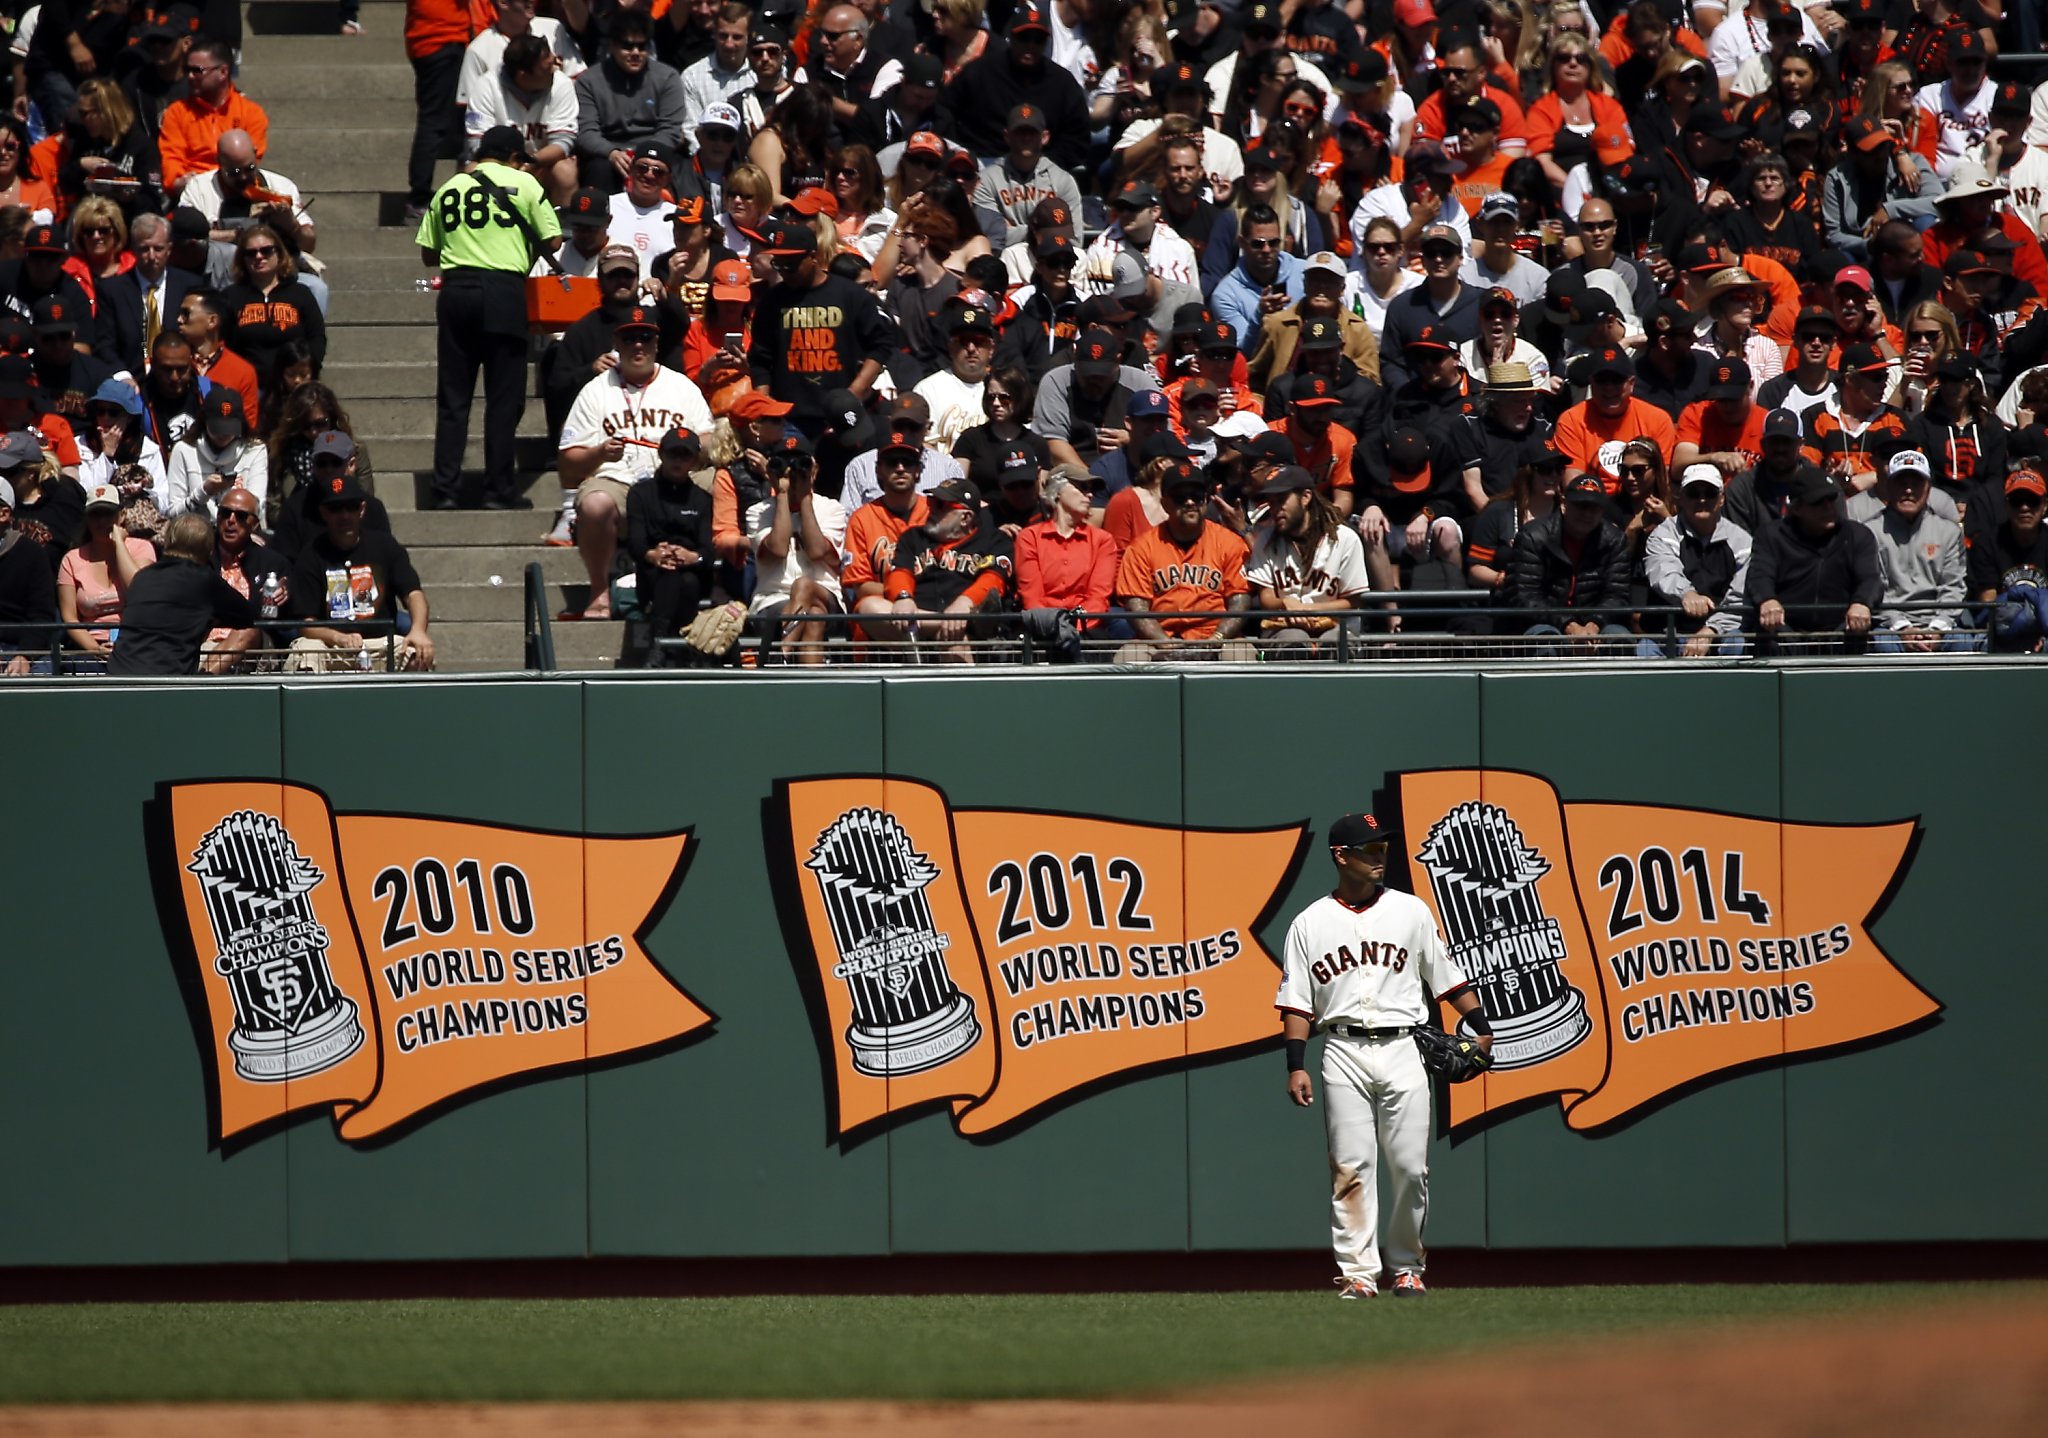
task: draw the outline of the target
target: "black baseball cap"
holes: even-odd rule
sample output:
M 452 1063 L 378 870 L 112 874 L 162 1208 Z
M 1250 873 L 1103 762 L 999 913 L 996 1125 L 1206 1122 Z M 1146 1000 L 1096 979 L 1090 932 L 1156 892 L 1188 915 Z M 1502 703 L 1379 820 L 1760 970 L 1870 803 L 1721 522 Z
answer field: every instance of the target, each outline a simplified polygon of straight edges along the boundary
M 1598 478 L 1588 473 L 1581 473 L 1567 481 L 1563 490 L 1563 497 L 1566 502 L 1587 502 L 1604 504 L 1607 499 L 1606 490 Z
M 1116 375 L 1120 366 L 1120 344 L 1116 337 L 1105 330 L 1097 328 L 1088 330 L 1080 337 L 1075 350 L 1075 370 L 1078 378 L 1098 378 Z
M 949 478 L 938 483 L 928 493 L 928 500 L 934 504 L 943 504 L 978 509 L 981 503 L 981 496 L 977 487 L 970 481 L 964 478 Z
M 1717 361 L 1710 372 L 1708 385 L 1704 397 L 1710 400 L 1745 398 L 1750 394 L 1751 371 L 1745 360 L 1739 357 L 1728 357 Z
M 1827 473 L 1817 470 L 1811 470 L 1805 476 L 1799 487 L 1794 491 L 1792 498 L 1794 503 L 1804 505 L 1831 503 L 1839 497 L 1840 491 L 1834 480 Z
M 821 400 L 822 407 L 821 424 L 825 431 L 834 436 L 843 448 L 856 453 L 869 448 L 873 442 L 873 428 L 866 409 L 852 391 L 843 388 L 824 393 Z
M 702 452 L 701 438 L 693 429 L 678 425 L 664 434 L 659 443 L 659 453 L 663 459 L 698 458 Z
M 1280 466 L 1257 492 L 1261 497 L 1278 498 L 1302 490 L 1314 490 L 1317 482 L 1307 469 L 1299 465 L 1289 464 Z
M 1774 409 L 1767 416 L 1761 433 L 1765 440 L 1788 438 L 1797 442 L 1803 437 L 1800 418 L 1789 410 Z
M 1353 848 L 1376 843 L 1390 842 L 1401 833 L 1396 825 L 1381 820 L 1369 812 L 1343 815 L 1329 826 L 1327 841 L 1331 848 Z
M 1633 361 L 1626 351 L 1616 347 L 1608 346 L 1592 354 L 1589 374 L 1594 377 L 1613 376 L 1632 378 L 1636 372 Z

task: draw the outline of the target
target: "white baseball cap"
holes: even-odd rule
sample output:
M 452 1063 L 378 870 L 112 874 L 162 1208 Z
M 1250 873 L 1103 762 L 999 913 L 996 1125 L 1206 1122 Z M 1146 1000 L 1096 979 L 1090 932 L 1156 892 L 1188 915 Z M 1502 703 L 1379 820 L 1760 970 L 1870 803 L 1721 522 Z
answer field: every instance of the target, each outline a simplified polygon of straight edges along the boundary
M 1917 450 L 1905 450 L 1897 453 L 1890 459 L 1887 470 L 1888 474 L 1914 473 L 1931 479 L 1932 475 L 1930 462 L 1924 452 Z
M 100 508 L 108 508 L 118 510 L 121 506 L 120 492 L 113 484 L 101 483 L 93 486 L 88 492 L 85 507 L 88 512 Z
M 1261 417 L 1247 409 L 1239 409 L 1210 427 L 1212 434 L 1224 438 L 1245 439 L 1267 431 L 1269 427 Z
M 1344 261 L 1333 252 L 1323 251 L 1310 255 L 1305 261 L 1304 272 L 1319 271 L 1343 278 L 1347 273 Z
M 1693 464 L 1685 468 L 1680 479 L 1680 489 L 1693 484 L 1708 484 L 1719 490 L 1725 488 L 1725 480 L 1719 468 L 1711 464 Z
M 743 129 L 742 119 L 738 110 L 729 104 L 720 102 L 707 106 L 696 127 L 700 130 L 708 126 L 723 126 L 737 132 Z

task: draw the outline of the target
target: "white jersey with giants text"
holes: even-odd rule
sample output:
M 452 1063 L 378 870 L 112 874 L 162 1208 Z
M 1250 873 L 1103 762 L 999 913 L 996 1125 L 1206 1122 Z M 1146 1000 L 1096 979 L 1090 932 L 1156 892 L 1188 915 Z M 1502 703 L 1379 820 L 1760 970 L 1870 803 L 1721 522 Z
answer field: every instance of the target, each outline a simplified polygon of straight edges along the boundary
M 710 436 L 714 422 L 702 393 L 693 381 L 676 371 L 661 366 L 644 386 L 626 383 L 616 366 L 588 382 L 579 393 L 563 426 L 560 448 L 600 446 L 614 436 L 626 440 L 624 452 L 618 459 L 603 463 L 592 475 L 631 484 L 654 473 L 658 463 L 658 444 L 665 433 L 678 426 L 688 427 L 701 436 Z
M 1357 909 L 1331 894 L 1315 901 L 1296 916 L 1288 930 L 1284 948 L 1283 979 L 1276 1000 L 1276 1008 L 1307 1017 L 1317 1031 L 1339 1023 L 1384 1028 L 1418 1025 L 1431 1017 L 1424 996 L 1424 985 L 1440 999 L 1466 986 L 1468 980 L 1450 958 L 1432 912 L 1422 900 L 1410 894 L 1382 889 L 1369 904 Z

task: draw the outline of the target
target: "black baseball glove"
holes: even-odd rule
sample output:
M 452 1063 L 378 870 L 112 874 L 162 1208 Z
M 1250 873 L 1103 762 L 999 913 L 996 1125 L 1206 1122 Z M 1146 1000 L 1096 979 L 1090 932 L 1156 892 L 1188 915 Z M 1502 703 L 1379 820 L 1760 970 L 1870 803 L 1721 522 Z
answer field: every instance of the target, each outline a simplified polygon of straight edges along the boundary
M 1418 1026 L 1412 1033 L 1425 1067 L 1453 1083 L 1465 1082 L 1484 1072 L 1492 1066 L 1492 1054 L 1473 1037 L 1463 1034 L 1448 1034 L 1434 1027 Z

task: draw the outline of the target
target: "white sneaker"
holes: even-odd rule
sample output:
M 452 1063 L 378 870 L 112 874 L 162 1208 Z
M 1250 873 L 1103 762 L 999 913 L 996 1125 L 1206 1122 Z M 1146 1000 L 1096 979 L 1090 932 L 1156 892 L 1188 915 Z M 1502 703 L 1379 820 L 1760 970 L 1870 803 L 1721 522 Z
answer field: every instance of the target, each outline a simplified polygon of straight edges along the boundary
M 555 523 L 542 542 L 545 547 L 573 547 L 575 543 L 574 516 L 573 508 L 564 508 L 558 512 Z
M 1339 1288 L 1338 1297 L 1344 1300 L 1355 1300 L 1370 1299 L 1377 1296 L 1377 1290 L 1371 1283 L 1363 1279 L 1345 1279 L 1341 1277 L 1335 1280 Z

